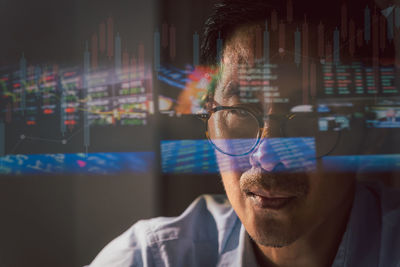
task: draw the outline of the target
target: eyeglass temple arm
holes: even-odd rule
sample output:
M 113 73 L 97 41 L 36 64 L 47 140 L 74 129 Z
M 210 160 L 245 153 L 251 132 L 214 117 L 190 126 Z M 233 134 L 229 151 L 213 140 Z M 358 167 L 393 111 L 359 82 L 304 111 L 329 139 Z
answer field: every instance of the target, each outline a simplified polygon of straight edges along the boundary
M 194 115 L 199 119 L 205 122 L 210 118 L 210 114 L 206 113 L 203 113 L 199 114 Z

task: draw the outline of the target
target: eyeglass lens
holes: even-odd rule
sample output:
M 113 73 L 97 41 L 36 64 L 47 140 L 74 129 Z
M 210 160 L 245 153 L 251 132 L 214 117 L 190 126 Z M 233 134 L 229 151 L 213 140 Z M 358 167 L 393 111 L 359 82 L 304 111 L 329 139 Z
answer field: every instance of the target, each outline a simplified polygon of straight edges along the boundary
M 250 152 L 254 147 L 258 141 L 259 127 L 259 123 L 255 116 L 245 110 L 237 109 L 228 109 L 224 110 L 220 110 L 213 113 L 208 121 L 208 129 L 211 142 L 220 150 L 225 153 L 232 155 L 241 155 Z
M 220 110 L 213 113 L 208 121 L 209 138 L 216 148 L 224 153 L 231 155 L 243 155 L 249 153 L 255 147 L 259 140 L 259 123 L 256 117 L 251 113 L 244 109 L 228 109 Z M 289 116 L 278 116 L 280 117 L 271 116 L 268 121 L 267 137 L 313 137 L 317 131 L 318 123 L 317 117 L 306 114 L 296 114 Z

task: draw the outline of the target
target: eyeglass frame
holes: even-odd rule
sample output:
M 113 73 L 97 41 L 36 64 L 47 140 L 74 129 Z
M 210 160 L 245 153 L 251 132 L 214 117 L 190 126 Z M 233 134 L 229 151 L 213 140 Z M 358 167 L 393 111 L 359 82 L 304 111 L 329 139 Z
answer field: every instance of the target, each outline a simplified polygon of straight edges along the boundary
M 265 115 L 261 116 L 261 112 L 258 114 L 250 108 L 245 106 L 241 106 L 235 105 L 237 106 L 217 106 L 213 108 L 207 110 L 207 113 L 197 114 L 199 118 L 205 122 L 205 133 L 207 138 L 214 148 L 223 154 L 235 157 L 241 156 L 245 156 L 253 152 L 256 148 L 261 142 L 262 138 L 264 138 L 266 134 L 265 127 L 265 118 L 262 117 L 267 115 L 267 118 L 273 118 L 282 117 L 287 120 L 281 120 L 280 131 L 283 136 L 285 136 L 283 129 L 284 121 L 293 119 L 297 115 L 291 112 L 281 115 L 273 114 Z M 226 152 L 221 149 L 211 140 L 208 129 L 208 121 L 213 114 L 222 110 L 238 110 L 245 111 L 251 114 L 257 121 L 259 125 L 259 129 L 256 138 L 258 139 L 253 146 L 248 150 L 250 151 L 240 154 L 231 154 Z

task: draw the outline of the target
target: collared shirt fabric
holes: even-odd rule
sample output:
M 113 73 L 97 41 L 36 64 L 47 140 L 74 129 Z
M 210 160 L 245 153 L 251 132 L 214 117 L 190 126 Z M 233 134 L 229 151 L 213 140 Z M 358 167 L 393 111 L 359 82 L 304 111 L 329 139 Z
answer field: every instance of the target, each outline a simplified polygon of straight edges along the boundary
M 240 221 L 224 195 L 205 195 L 196 199 L 181 216 L 172 218 L 162 217 L 139 221 L 124 233 L 107 245 L 93 261 L 90 267 L 169 266 L 230 266 L 257 266 L 250 239 Z M 347 226 L 332 266 L 337 267 L 377 266 L 384 267 L 400 267 L 400 191 L 385 187 L 380 184 L 357 184 L 352 208 Z

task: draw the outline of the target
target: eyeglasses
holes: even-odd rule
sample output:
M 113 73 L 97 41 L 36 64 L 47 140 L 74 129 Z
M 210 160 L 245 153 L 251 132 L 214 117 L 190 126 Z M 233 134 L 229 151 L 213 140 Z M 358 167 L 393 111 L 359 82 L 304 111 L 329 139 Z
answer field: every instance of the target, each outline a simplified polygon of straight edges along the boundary
M 270 137 L 301 137 L 312 136 L 316 133 L 318 125 L 318 119 L 315 113 L 301 113 L 275 114 L 265 115 L 257 110 L 242 106 L 218 106 L 209 110 L 207 114 L 198 115 L 205 121 L 206 129 L 206 136 L 214 147 L 219 151 L 227 155 L 234 156 L 243 156 L 251 153 L 266 135 Z

